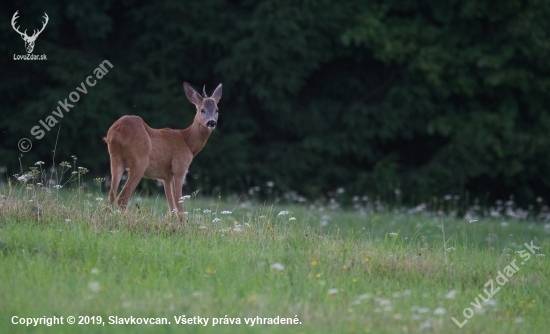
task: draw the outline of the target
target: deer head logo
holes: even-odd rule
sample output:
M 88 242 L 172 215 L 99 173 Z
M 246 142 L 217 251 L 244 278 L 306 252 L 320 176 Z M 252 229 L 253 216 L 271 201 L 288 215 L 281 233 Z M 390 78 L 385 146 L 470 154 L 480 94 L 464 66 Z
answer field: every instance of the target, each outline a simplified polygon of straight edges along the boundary
M 25 42 L 25 47 L 28 54 L 32 53 L 37 38 L 44 29 L 47 24 L 49 20 L 49 18 L 46 13 L 44 14 L 45 22 L 43 22 L 43 26 L 42 27 L 39 31 L 35 30 L 32 36 L 28 36 L 26 33 L 26 29 L 24 32 L 20 32 L 18 27 L 16 27 L 16 21 L 18 17 L 18 11 L 16 11 L 12 18 L 12 26 L 15 31 L 20 34 L 22 38 Z

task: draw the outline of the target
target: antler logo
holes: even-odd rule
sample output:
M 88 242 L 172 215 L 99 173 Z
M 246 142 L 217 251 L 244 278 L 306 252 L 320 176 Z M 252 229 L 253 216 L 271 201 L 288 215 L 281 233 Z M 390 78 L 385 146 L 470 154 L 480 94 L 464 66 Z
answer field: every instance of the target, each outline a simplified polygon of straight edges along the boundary
M 49 18 L 46 13 L 44 14 L 45 22 L 43 22 L 43 26 L 42 27 L 39 31 L 35 30 L 32 36 L 28 36 L 26 33 L 26 29 L 24 32 L 20 32 L 18 27 L 16 27 L 16 21 L 18 17 L 18 11 L 16 11 L 12 18 L 12 26 L 15 31 L 20 34 L 22 38 L 25 42 L 25 47 L 28 54 L 32 53 L 34 48 L 35 42 L 37 38 L 44 29 L 47 24 L 49 20 Z

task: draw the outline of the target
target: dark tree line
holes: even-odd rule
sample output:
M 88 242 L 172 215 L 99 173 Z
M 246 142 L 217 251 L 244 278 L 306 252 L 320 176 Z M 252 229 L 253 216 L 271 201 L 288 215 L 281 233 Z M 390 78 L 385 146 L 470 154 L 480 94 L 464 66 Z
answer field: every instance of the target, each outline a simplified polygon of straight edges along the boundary
M 209 93 L 222 81 L 224 87 L 218 128 L 190 168 L 187 191 L 200 188 L 203 193 L 240 191 L 272 181 L 278 191 L 296 190 L 307 196 L 316 196 L 344 187 L 347 194 L 388 196 L 397 188 L 405 198 L 417 200 L 449 193 L 493 198 L 513 195 L 526 201 L 550 194 L 550 61 L 550 2 L 542 0 L 382 1 L 237 1 L 221 0 L 144 2 L 129 0 L 87 2 L 53 1 L 3 2 L 0 13 L 0 63 L 3 69 L 0 84 L 0 165 L 7 166 L 10 175 L 19 171 L 17 140 L 30 136 L 30 129 L 48 116 L 106 59 L 114 65 L 41 140 L 33 140 L 33 148 L 21 158 L 28 166 L 38 160 L 49 161 L 55 147 L 57 160 L 77 155 L 81 165 L 90 169 L 92 175 L 101 176 L 108 174 L 108 153 L 102 138 L 111 124 L 123 114 L 139 115 L 153 127 L 184 128 L 192 122 L 194 108 L 185 98 L 181 84 L 186 80 L 199 89 L 205 84 Z M 34 54 L 47 54 L 47 61 L 13 60 L 13 54 L 25 54 L 24 43 L 9 23 L 17 9 L 22 29 L 39 29 L 44 11 L 49 17 L 49 24 L 37 39 Z

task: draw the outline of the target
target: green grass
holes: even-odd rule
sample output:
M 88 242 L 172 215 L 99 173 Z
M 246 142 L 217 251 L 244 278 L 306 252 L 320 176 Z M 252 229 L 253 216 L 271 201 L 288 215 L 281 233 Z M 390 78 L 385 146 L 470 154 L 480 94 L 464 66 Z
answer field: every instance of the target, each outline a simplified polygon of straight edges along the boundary
M 322 205 L 301 206 L 260 204 L 229 199 L 225 201 L 193 198 L 185 201 L 188 221 L 184 227 L 168 213 L 164 201 L 158 198 L 141 200 L 139 211 L 134 206 L 126 213 L 108 211 L 99 195 L 70 192 L 59 193 L 42 188 L 32 187 L 27 190 L 3 189 L 5 197 L 0 200 L 0 333 L 136 332 L 141 333 L 311 333 L 546 333 L 550 325 L 546 307 L 549 302 L 548 280 L 550 268 L 544 254 L 549 245 L 549 228 L 545 223 L 502 219 L 480 219 L 472 224 L 463 219 L 426 213 L 383 212 L 331 209 Z M 464 320 L 463 310 L 471 305 L 489 279 L 493 279 L 515 259 L 519 268 L 490 300 L 460 329 L 451 319 Z M 171 325 L 108 325 L 109 317 L 165 317 Z M 11 323 L 13 316 L 34 318 L 64 316 L 65 325 L 28 327 Z M 297 325 L 246 325 L 245 318 L 274 318 L 278 316 L 300 319 Z M 67 325 L 67 316 L 100 316 L 105 325 Z M 210 318 L 208 325 L 177 325 L 174 316 Z M 541 248 L 521 265 L 519 251 L 532 242 Z M 241 325 L 211 325 L 215 318 L 239 318 Z

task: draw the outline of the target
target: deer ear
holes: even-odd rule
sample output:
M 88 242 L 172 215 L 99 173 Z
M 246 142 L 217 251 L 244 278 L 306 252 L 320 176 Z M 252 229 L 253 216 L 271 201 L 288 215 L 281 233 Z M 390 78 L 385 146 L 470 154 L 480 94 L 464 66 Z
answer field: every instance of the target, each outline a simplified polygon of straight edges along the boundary
M 202 99 L 203 99 L 199 93 L 195 90 L 193 89 L 189 83 L 185 82 L 184 83 L 184 89 L 186 96 L 190 102 L 196 105 L 200 105 L 202 103 Z
M 222 94 L 222 84 L 220 83 L 217 87 L 213 93 L 211 97 L 215 99 L 216 105 L 221 98 Z

